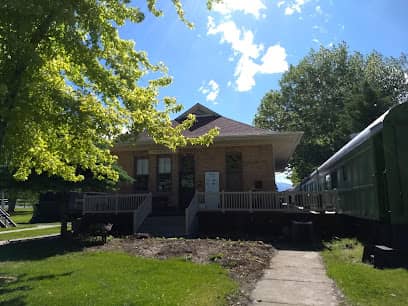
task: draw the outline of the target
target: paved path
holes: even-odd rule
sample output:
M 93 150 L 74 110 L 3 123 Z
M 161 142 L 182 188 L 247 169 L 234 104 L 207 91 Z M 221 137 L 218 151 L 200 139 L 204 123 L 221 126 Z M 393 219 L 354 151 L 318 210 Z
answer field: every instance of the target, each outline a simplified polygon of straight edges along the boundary
M 278 251 L 277 255 L 272 258 L 270 266 L 265 272 L 263 277 L 257 284 L 251 296 L 254 306 L 289 305 L 324 305 L 326 306 L 339 304 L 338 292 L 333 281 L 327 277 L 322 260 L 318 252 L 308 251 Z
M 21 238 L 8 240 L 0 241 L 0 247 L 6 245 L 11 244 L 24 242 L 29 241 L 46 239 L 50 239 L 60 237 L 60 234 L 47 234 L 49 235 L 44 235 L 31 237 Z
M 49 228 L 58 227 L 61 225 L 59 224 L 45 224 L 41 225 L 38 225 L 34 227 L 25 228 L 13 230 L 5 231 L 1 231 L 0 234 L 6 234 L 20 232 L 25 231 L 36 230 Z

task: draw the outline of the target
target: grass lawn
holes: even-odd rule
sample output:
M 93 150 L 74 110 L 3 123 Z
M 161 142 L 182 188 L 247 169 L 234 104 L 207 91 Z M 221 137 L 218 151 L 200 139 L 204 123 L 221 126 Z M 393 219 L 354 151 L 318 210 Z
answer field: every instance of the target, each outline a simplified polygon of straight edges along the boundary
M 237 290 L 237 285 L 228 277 L 227 272 L 215 264 L 201 265 L 179 259 L 163 260 L 147 259 L 118 252 L 84 251 L 74 246 L 66 246 L 59 239 L 48 241 L 33 241 L 17 245 L 8 245 L 2 248 L 0 255 L 0 305 L 157 305 L 206 305 L 210 306 L 226 304 L 226 296 L 233 293 Z
M 5 232 L 28 228 L 36 227 L 40 224 L 42 225 L 49 224 L 53 224 L 57 225 L 60 223 L 43 223 L 33 224 L 29 223 L 33 214 L 33 208 L 31 207 L 24 208 L 16 207 L 16 210 L 11 217 L 13 221 L 17 223 L 17 227 L 0 228 L 0 233 Z M 59 229 L 55 227 L 53 231 L 47 230 L 30 231 L 12 234 L 0 234 L 0 240 L 7 240 L 16 238 L 29 237 L 44 235 L 52 233 L 58 233 Z M 41 233 L 44 232 L 44 234 Z
M 32 217 L 33 211 L 32 207 L 22 208 L 17 207 L 11 217 L 12 217 L 13 221 L 18 224 L 29 224 L 29 222 Z
M 0 232 L 13 230 L 18 229 L 26 228 L 35 227 L 35 225 L 29 223 L 32 217 L 33 211 L 32 207 L 28 207 L 26 208 L 16 208 L 15 212 L 11 215 L 12 220 L 16 223 L 17 223 L 17 227 L 0 228 Z
M 363 250 L 362 245 L 355 240 L 349 239 L 343 239 L 326 244 L 331 250 L 326 250 L 321 253 L 327 268 L 328 274 L 334 280 L 345 295 L 348 302 L 353 305 L 408 305 L 408 270 L 404 269 L 387 269 L 381 270 L 373 268 L 372 266 L 361 262 Z
M 39 229 L 16 232 L 5 233 L 0 234 L 0 241 L 1 241 L 20 238 L 25 238 L 38 236 L 50 234 L 56 234 L 60 232 L 60 225 L 56 225 L 55 227 Z M 21 228 L 19 227 L 16 228 L 11 228 L 15 230 Z

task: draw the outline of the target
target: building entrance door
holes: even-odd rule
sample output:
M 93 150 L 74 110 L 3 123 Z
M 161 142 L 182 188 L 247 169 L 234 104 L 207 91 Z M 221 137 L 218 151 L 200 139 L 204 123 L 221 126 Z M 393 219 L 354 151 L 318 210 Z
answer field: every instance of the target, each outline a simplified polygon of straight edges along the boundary
M 179 170 L 180 168 L 179 175 L 179 208 L 184 209 L 188 207 L 194 195 L 195 191 L 195 163 L 193 154 L 187 154 L 181 156 L 179 166 L 180 164 Z

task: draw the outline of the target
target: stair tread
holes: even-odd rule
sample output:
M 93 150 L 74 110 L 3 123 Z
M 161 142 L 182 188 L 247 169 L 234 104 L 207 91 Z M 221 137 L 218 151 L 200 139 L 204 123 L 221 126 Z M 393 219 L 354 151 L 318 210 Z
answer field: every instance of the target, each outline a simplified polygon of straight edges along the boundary
M 176 237 L 185 236 L 185 216 L 149 216 L 144 221 L 137 232 L 148 233 L 154 236 Z

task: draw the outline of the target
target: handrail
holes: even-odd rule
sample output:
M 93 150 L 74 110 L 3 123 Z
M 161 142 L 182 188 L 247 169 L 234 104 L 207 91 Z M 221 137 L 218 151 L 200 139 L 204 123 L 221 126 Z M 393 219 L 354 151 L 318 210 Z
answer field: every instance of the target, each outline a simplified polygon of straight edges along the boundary
M 337 210 L 338 192 L 334 190 L 329 191 L 312 192 L 296 191 L 286 191 L 282 192 L 264 191 L 230 192 L 223 192 L 225 191 L 211 193 L 207 192 L 197 192 L 195 198 L 198 203 L 197 210 L 230 211 L 247 211 L 251 212 L 258 211 L 273 211 L 277 210 L 292 211 L 316 211 Z
M 133 233 L 136 233 L 139 228 L 142 224 L 148 215 L 150 215 L 152 211 L 152 195 L 150 192 L 143 202 L 139 207 L 134 213 L 133 218 Z
M 82 214 L 91 213 L 114 213 L 116 214 L 120 212 L 134 212 L 140 207 L 147 197 L 151 196 L 151 194 L 146 193 L 144 194 L 116 194 L 94 195 L 90 195 L 84 194 L 82 201 Z
M 197 192 L 192 199 L 189 205 L 185 210 L 185 231 L 187 236 L 193 235 L 196 231 L 197 221 L 196 217 L 199 210 L 199 207 L 197 199 Z
M 4 210 L 0 207 L 0 227 L 8 227 L 9 225 L 13 227 L 16 227 L 17 225 L 11 218 L 10 214 L 6 211 Z M 4 220 L 1 220 L 2 219 Z

